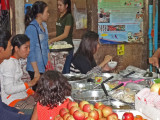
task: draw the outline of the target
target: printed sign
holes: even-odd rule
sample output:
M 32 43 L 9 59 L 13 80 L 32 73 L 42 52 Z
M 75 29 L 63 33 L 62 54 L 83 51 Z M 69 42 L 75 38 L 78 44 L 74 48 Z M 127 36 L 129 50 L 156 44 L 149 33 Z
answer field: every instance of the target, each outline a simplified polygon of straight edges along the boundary
M 144 42 L 143 35 L 143 0 L 98 0 L 98 31 L 100 38 L 100 42 L 103 44 L 120 44 L 124 42 Z

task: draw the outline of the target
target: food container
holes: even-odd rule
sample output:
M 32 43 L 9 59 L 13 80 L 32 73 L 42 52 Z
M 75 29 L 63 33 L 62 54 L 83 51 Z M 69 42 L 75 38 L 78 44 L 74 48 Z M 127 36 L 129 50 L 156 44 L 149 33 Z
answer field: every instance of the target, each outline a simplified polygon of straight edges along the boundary
M 75 92 L 80 91 L 93 89 L 95 85 L 93 82 L 73 82 L 75 83 L 71 83 L 72 88 L 72 92 Z
M 101 89 L 93 89 L 95 90 L 90 90 L 83 92 L 84 91 L 74 93 L 70 96 L 74 99 L 74 101 L 78 102 L 83 101 L 87 101 L 92 104 L 96 103 L 97 102 L 101 102 L 107 105 L 111 105 L 110 104 L 109 98 L 107 98 L 103 90 Z
M 67 81 L 71 84 L 76 83 L 78 82 L 79 83 L 86 83 L 88 78 L 87 77 L 85 74 L 62 74 L 69 80 Z
M 119 100 L 111 98 L 110 101 L 111 105 L 113 109 L 135 109 L 135 108 L 134 104 L 132 104 Z

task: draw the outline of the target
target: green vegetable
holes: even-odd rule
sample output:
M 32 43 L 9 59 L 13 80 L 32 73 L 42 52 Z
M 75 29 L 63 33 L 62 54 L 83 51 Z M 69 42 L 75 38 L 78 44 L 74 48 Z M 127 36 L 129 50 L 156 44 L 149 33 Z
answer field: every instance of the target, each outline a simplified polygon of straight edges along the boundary
M 156 83 L 160 83 L 160 78 L 156 79 L 153 81 Z

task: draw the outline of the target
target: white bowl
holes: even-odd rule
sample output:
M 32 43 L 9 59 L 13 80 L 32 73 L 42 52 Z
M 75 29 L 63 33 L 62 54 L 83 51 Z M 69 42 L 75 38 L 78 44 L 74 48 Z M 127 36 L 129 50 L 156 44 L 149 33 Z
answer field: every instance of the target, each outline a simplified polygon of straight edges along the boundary
M 108 66 L 113 69 L 114 68 L 117 66 L 117 62 L 115 61 L 110 61 L 109 63 L 108 61 Z

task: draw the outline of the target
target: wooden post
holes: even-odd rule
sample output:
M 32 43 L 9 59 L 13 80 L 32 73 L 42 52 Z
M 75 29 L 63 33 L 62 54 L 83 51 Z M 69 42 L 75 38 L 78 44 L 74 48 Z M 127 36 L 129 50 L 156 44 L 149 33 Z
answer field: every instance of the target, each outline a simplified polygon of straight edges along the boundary
M 24 20 L 24 0 L 20 1 L 22 0 L 10 0 L 10 7 L 11 5 L 10 10 L 10 15 L 11 27 L 11 31 L 12 35 L 19 34 L 23 34 L 25 29 Z
M 88 30 L 92 30 L 93 31 L 98 32 L 98 14 L 97 16 L 98 11 L 97 7 L 99 7 L 97 5 L 98 1 L 96 0 L 89 0 L 85 1 L 87 2 L 87 18 L 88 22 L 87 20 Z
M 16 22 L 15 15 L 15 0 L 11 0 L 9 1 L 10 3 L 10 20 L 11 30 L 11 34 L 14 35 L 16 34 L 16 29 L 15 20 Z

